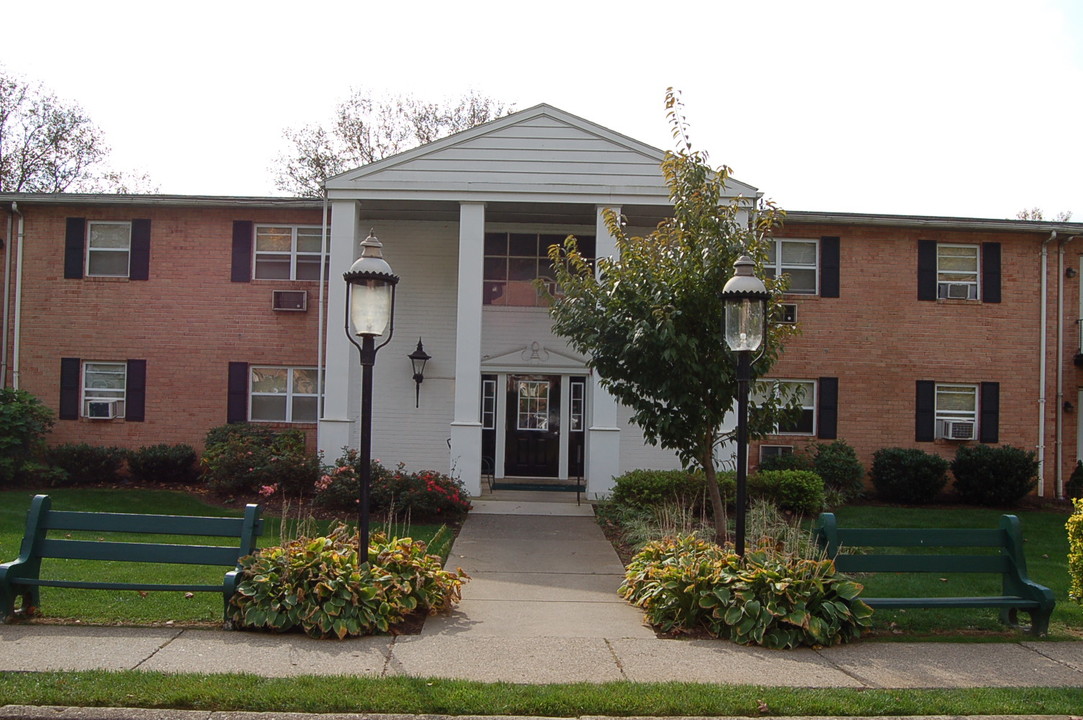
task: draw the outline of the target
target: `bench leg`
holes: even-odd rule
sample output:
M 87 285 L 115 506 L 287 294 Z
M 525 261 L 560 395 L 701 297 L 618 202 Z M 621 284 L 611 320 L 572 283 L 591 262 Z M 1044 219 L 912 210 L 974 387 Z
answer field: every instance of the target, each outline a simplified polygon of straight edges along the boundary
M 1012 627 L 1022 629 L 1035 636 L 1042 636 L 1048 634 L 1051 610 L 1035 609 L 1022 609 L 1022 612 L 1026 613 L 1030 621 L 1029 626 L 1021 626 L 1018 620 L 1019 608 L 1006 608 L 1001 610 L 1001 622 Z
M 17 589 L 8 584 L 0 586 L 0 623 L 9 623 L 16 618 L 16 602 L 21 599 L 21 608 L 18 612 L 24 617 L 29 617 L 35 614 L 40 604 L 40 590 L 37 586 Z

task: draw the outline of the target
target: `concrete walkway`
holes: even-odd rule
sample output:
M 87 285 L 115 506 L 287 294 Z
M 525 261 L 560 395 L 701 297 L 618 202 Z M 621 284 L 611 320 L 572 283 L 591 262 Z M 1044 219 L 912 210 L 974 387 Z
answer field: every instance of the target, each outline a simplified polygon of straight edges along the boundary
M 1029 642 L 982 644 L 860 642 L 835 648 L 775 651 L 737 646 L 726 641 L 658 639 L 642 622 L 639 612 L 614 595 L 623 571 L 616 555 L 591 517 L 589 505 L 576 506 L 574 494 L 547 493 L 540 500 L 525 493 L 477 501 L 454 546 L 450 563 L 461 566 L 474 578 L 464 588 L 463 602 L 450 616 L 430 618 L 420 636 L 356 638 L 344 641 L 314 640 L 298 634 L 278 635 L 183 628 L 126 628 L 36 624 L 0 626 L 0 672 L 96 669 L 215 673 L 255 673 L 266 676 L 333 675 L 444 677 L 522 683 L 633 681 L 677 681 L 801 687 L 912 688 L 1083 686 L 1083 642 Z

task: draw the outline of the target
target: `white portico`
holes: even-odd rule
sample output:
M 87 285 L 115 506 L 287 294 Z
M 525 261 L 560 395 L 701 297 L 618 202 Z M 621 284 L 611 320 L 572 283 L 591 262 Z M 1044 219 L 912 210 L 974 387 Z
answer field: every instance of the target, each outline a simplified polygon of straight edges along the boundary
M 325 356 L 325 405 L 319 428 L 319 447 L 330 461 L 346 446 L 358 446 L 360 365 L 344 331 L 346 286 L 341 277 L 358 255 L 359 241 L 372 230 L 384 245 L 383 254 L 399 277 L 392 341 L 378 353 L 375 369 L 373 455 L 389 467 L 403 461 L 410 469 L 450 470 L 462 479 L 471 495 L 480 495 L 483 470 L 498 478 L 583 478 L 590 496 L 606 494 L 614 476 L 634 467 L 677 467 L 673 454 L 644 446 L 638 430 L 627 425 L 626 414 L 593 378 L 585 360 L 552 333 L 548 313 L 532 282 L 547 273 L 546 248 L 572 234 L 597 257 L 612 256 L 616 247 L 601 217 L 607 207 L 621 214 L 633 234 L 647 234 L 669 211 L 668 193 L 660 173 L 663 152 L 551 107 L 540 105 L 339 176 L 326 183 L 332 213 Z M 421 337 L 430 356 L 416 409 L 408 355 Z M 756 189 L 732 182 L 731 192 L 753 197 Z

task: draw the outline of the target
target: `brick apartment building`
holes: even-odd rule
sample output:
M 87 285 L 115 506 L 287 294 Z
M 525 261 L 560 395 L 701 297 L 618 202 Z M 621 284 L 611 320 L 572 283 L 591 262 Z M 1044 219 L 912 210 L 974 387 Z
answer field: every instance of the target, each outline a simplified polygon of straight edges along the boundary
M 356 352 L 345 339 L 343 273 L 358 255 L 357 241 L 374 229 L 399 280 L 393 338 L 375 362 L 373 455 L 386 463 L 453 470 L 478 495 L 483 472 L 501 479 L 584 477 L 589 494 L 605 494 L 613 476 L 634 467 L 676 467 L 672 454 L 650 447 L 574 351 L 554 335 L 529 283 L 544 272 L 545 247 L 571 233 L 595 245 L 597 255 L 612 254 L 612 241 L 599 217 L 604 208 L 619 209 L 637 234 L 648 232 L 667 212 L 668 196 L 658 169 L 662 152 L 544 104 L 329 180 L 327 201 L 232 197 L 0 194 L 4 279 L 2 374 L 5 382 L 40 396 L 60 417 L 49 440 L 128 446 L 185 442 L 199 448 L 207 429 L 231 421 L 248 420 L 304 429 L 328 459 L 358 442 L 359 372 Z M 1038 451 L 1043 466 L 1039 495 L 1058 498 L 1083 446 L 1077 410 L 1083 403 L 1083 376 L 1077 366 L 1083 224 L 791 211 L 776 237 L 772 272 L 791 274 L 788 314 L 802 331 L 789 341 L 772 377 L 802 387 L 806 407 L 799 421 L 757 444 L 749 456 L 790 451 L 817 440 L 843 439 L 855 447 L 866 465 L 881 446 L 917 447 L 949 457 L 964 443 L 1006 444 Z M 417 397 L 408 358 L 420 338 L 431 357 Z M 734 181 L 732 194 L 755 198 L 757 189 Z

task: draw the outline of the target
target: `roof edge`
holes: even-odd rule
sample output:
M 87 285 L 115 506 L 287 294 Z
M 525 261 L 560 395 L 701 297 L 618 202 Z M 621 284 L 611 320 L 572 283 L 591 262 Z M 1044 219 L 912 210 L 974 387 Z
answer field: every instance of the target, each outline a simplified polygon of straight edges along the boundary
M 11 202 L 30 204 L 57 205 L 70 204 L 95 205 L 183 206 L 256 207 L 291 208 L 320 208 L 323 204 L 323 198 L 274 197 L 264 196 L 220 196 L 198 195 L 156 194 L 68 193 L 0 193 L 0 208 Z
M 1012 232 L 1066 233 L 1072 235 L 1083 235 L 1083 223 L 984 218 L 853 213 L 843 212 L 800 211 L 787 210 L 783 223 L 784 227 L 788 222 L 800 223 L 845 224 L 871 226 L 912 227 L 910 228 L 997 230 Z

